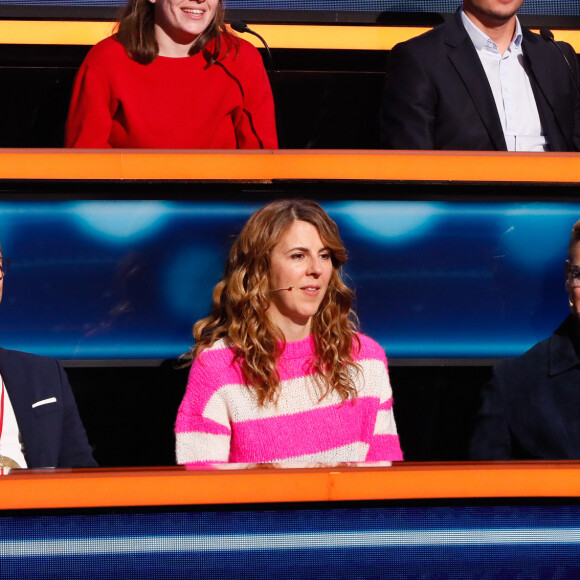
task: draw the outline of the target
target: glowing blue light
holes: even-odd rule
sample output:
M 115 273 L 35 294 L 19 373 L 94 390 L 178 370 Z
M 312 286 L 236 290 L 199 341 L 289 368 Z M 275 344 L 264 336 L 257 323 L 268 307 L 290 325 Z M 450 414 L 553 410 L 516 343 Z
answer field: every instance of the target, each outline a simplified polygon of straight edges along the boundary
M 401 202 L 353 202 L 339 205 L 333 212 L 345 219 L 347 226 L 362 236 L 376 240 L 378 238 L 384 241 L 401 242 L 425 235 L 427 229 L 431 229 L 435 224 L 435 218 L 441 214 L 441 210 L 436 204 L 415 202 L 411 203 Z
M 165 219 L 169 212 L 169 208 L 165 202 L 155 201 L 142 201 L 138 203 L 123 201 L 96 201 L 75 203 L 68 212 L 76 216 L 84 229 L 100 238 L 111 241 L 126 241 L 130 238 L 134 240 L 143 238 L 151 235 L 165 223 Z
M 288 550 L 297 549 L 334 549 L 380 547 L 386 548 L 410 546 L 467 546 L 580 544 L 580 532 L 578 528 L 531 528 L 485 529 L 444 529 L 405 531 L 339 532 L 335 533 L 259 534 L 189 535 L 92 538 L 32 541 L 0 541 L 0 556 L 5 557 L 72 556 L 91 554 L 145 554 L 170 552 L 181 553 L 191 552 Z
M 517 215 L 507 213 L 504 219 L 505 229 L 499 240 L 498 251 L 519 268 L 524 269 L 538 270 L 544 263 L 563 263 L 566 258 L 566 251 L 571 229 L 577 216 L 572 217 L 568 212 L 532 214 L 528 212 Z

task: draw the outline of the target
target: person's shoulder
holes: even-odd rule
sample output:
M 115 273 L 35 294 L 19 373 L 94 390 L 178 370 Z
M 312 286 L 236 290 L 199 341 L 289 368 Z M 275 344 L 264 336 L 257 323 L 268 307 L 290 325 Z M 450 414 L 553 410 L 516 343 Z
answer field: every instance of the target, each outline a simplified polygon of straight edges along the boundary
M 259 50 L 252 43 L 245 39 L 240 37 L 233 37 L 232 43 L 237 44 L 237 49 L 240 55 L 244 56 L 249 55 L 255 57 L 256 55 L 259 56 Z
M 540 366 L 546 366 L 549 356 L 551 337 L 542 340 L 520 355 L 513 358 L 507 358 L 502 360 L 494 366 L 494 373 L 499 376 L 510 375 L 534 374 Z
M 418 50 L 430 50 L 435 47 L 444 45 L 443 39 L 455 28 L 455 21 L 447 21 L 419 35 L 397 44 L 393 49 L 396 52 L 400 50 L 405 49 L 413 51 Z
M 522 35 L 524 42 L 530 42 L 547 47 L 550 47 L 551 42 L 545 39 L 539 34 L 533 31 L 526 27 L 522 26 Z
M 210 346 L 204 349 L 199 353 L 194 362 L 205 366 L 218 367 L 222 364 L 231 364 L 231 363 L 235 357 L 235 349 L 229 345 L 228 341 L 224 337 L 217 340 Z
M 536 51 L 548 51 L 555 50 L 555 47 L 551 46 L 550 47 L 551 43 L 543 38 L 542 36 L 525 27 L 522 27 L 522 40 L 524 51 L 529 51 L 533 49 L 535 53 Z
M 381 360 L 386 359 L 384 349 L 374 340 L 368 336 L 361 333 L 357 333 L 358 340 L 360 344 L 360 349 L 356 349 L 356 340 L 355 343 L 355 352 L 358 359 L 377 359 Z
M 44 368 L 55 368 L 60 364 L 56 359 L 49 357 L 16 350 L 0 348 L 0 362 L 5 366 L 16 366 L 20 369 L 28 371 L 33 369 Z
M 241 369 L 237 362 L 235 349 L 229 345 L 225 339 L 219 339 L 210 346 L 201 351 L 194 360 L 189 372 L 189 384 L 195 386 L 196 397 L 206 397 L 217 391 L 226 384 L 243 384 L 243 379 Z
M 125 50 L 121 43 L 117 40 L 115 34 L 102 40 L 93 46 L 88 52 L 84 62 L 91 65 L 102 63 L 118 62 L 119 59 L 128 58 Z
M 536 50 L 548 52 L 548 51 L 557 50 L 551 41 L 545 39 L 540 35 L 522 26 L 522 33 L 524 45 L 524 48 L 530 49 L 532 45 Z M 556 43 L 563 51 L 575 56 L 575 52 L 572 46 L 566 42 L 562 41 L 556 41 Z
M 226 338 L 219 338 L 210 346 L 202 352 L 222 353 L 223 354 L 234 350 L 232 348 L 229 344 Z
M 231 63 L 240 67 L 249 68 L 253 67 L 257 63 L 263 63 L 260 52 L 253 44 L 246 40 L 237 36 L 230 35 L 229 38 L 223 40 L 223 46 L 222 50 L 227 53 L 226 59 L 230 61 Z

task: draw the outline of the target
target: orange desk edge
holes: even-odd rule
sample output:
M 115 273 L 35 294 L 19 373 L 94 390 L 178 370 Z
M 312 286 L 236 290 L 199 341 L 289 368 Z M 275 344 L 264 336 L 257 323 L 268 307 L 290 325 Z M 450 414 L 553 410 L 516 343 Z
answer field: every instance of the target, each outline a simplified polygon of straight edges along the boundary
M 580 153 L 441 152 L 429 151 L 422 152 L 366 150 L 241 150 L 235 151 L 165 150 L 0 149 L 0 180 L 214 180 L 219 181 L 238 180 L 365 180 L 406 181 L 452 181 L 542 183 L 580 183 Z
M 465 498 L 580 497 L 580 462 L 515 462 L 511 463 L 487 463 L 425 464 L 397 463 L 390 467 L 365 467 L 266 469 L 235 469 L 200 471 L 189 471 L 182 467 L 142 469 L 23 470 L 0 476 L 0 509 L 100 508 L 126 506 L 158 506 L 339 501 Z

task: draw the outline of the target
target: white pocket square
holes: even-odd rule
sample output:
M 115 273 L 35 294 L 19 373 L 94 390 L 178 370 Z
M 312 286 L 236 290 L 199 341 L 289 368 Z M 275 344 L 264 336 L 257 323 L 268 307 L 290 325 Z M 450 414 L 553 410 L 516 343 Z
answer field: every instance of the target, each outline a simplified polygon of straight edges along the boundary
M 56 397 L 52 397 L 47 399 L 41 400 L 33 404 L 32 403 L 32 408 L 35 408 L 44 405 L 56 402 L 57 401 Z

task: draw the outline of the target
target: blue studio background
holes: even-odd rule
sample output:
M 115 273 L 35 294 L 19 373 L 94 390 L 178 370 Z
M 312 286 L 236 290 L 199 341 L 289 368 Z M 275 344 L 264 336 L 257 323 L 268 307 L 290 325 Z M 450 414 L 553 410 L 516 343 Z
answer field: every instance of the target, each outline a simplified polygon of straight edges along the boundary
M 212 287 L 219 281 L 230 244 L 249 216 L 262 204 L 243 202 L 220 203 L 158 201 L 0 202 L 0 238 L 4 254 L 14 260 L 4 285 L 4 296 L 0 311 L 0 345 L 64 359 L 174 359 L 190 347 L 192 323 L 209 313 Z M 564 287 L 564 263 L 569 233 L 579 214 L 575 203 L 493 203 L 336 201 L 322 204 L 338 224 L 350 257 L 345 274 L 358 295 L 357 308 L 364 332 L 379 341 L 391 358 L 490 358 L 517 355 L 552 332 L 567 313 L 567 299 Z

